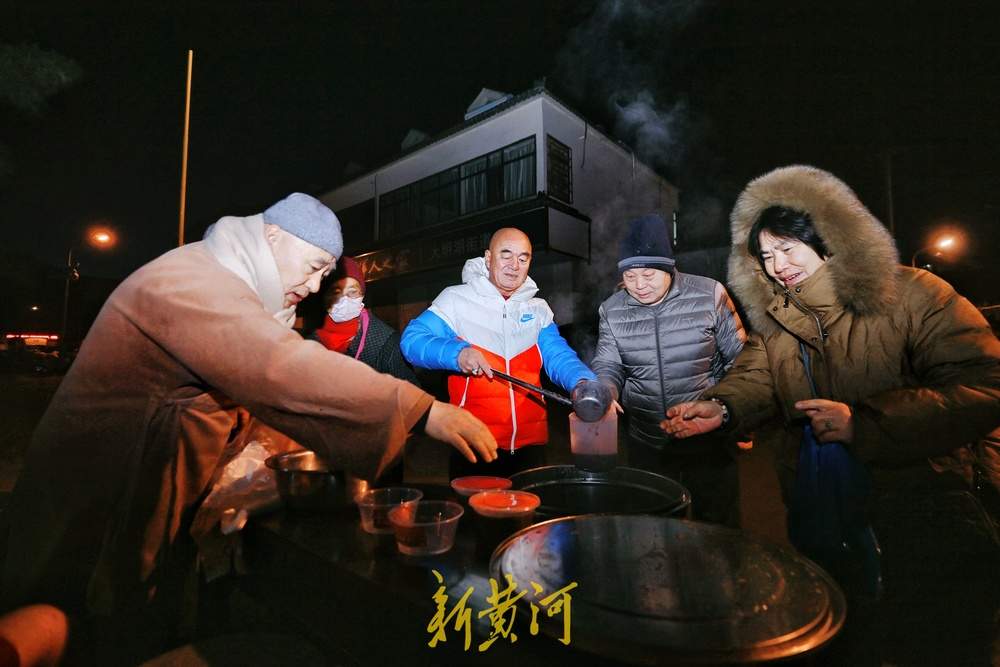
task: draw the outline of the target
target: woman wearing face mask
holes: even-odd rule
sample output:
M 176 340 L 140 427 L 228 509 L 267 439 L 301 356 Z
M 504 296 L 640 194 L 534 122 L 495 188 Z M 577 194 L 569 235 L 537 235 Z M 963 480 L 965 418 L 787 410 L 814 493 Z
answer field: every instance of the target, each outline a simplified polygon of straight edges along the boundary
M 414 372 L 402 356 L 399 345 L 399 334 L 390 326 L 378 318 L 364 307 L 365 280 L 361 266 L 352 257 L 344 256 L 339 260 L 331 281 L 324 294 L 327 313 L 320 328 L 315 331 L 312 337 L 331 350 L 348 355 L 365 363 L 377 371 L 408 381 L 419 387 L 419 383 Z

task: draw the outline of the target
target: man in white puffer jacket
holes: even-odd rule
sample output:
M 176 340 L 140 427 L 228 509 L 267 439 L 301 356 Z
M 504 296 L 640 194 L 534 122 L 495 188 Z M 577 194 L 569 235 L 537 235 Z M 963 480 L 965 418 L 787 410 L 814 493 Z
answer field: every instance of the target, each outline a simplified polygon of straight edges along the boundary
M 569 393 L 579 382 L 597 379 L 559 333 L 551 310 L 545 300 L 535 297 L 538 287 L 528 275 L 532 254 L 530 239 L 520 230 L 507 228 L 496 231 L 484 256 L 468 260 L 463 270 L 463 284 L 446 288 L 425 312 L 412 321 L 402 333 L 401 346 L 405 358 L 415 366 L 454 372 L 448 379 L 449 401 L 467 409 L 486 423 L 498 443 L 499 459 L 488 464 L 465 466 L 453 456 L 452 476 L 474 472 L 503 475 L 544 464 L 544 448 L 533 446 L 545 444 L 548 438 L 546 412 L 542 399 L 530 391 L 493 377 L 494 368 L 538 386 L 543 367 L 550 379 Z

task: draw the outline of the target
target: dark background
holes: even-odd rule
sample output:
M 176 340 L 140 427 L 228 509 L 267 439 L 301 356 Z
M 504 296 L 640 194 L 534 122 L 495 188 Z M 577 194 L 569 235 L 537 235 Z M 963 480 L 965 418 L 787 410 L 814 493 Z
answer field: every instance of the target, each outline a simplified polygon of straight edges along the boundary
M 904 263 L 945 223 L 965 232 L 965 246 L 954 262 L 939 261 L 934 267 L 978 304 L 1000 302 L 1000 277 L 994 256 L 1000 244 L 1000 165 L 1000 59 L 996 47 L 997 10 L 988 2 L 723 2 L 323 2 L 7 3 L 0 11 L 0 45 L 42 63 L 37 71 L 0 57 L 0 206 L 4 222 L 3 269 L 7 321 L 36 301 L 50 319 L 61 303 L 65 254 L 74 245 L 93 295 L 92 311 L 116 280 L 176 244 L 187 48 L 195 49 L 187 201 L 187 240 L 195 240 L 220 215 L 257 213 L 292 190 L 321 194 L 344 180 L 349 162 L 372 169 L 399 152 L 399 142 L 410 127 L 434 134 L 460 122 L 465 108 L 483 86 L 517 94 L 543 79 L 552 92 L 629 145 L 682 189 L 683 246 L 725 244 L 726 214 L 747 180 L 783 163 L 811 163 L 842 177 L 887 225 L 891 175 L 894 228 Z M 82 232 L 94 221 L 112 225 L 120 235 L 117 247 L 104 253 L 85 248 Z M 50 83 L 37 104 L 19 104 L 11 90 L 37 86 Z

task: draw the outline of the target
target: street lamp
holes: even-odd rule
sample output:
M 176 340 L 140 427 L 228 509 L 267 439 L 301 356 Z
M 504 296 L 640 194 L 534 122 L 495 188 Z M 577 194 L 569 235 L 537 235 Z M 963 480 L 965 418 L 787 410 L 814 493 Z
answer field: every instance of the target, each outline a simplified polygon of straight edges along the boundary
M 112 233 L 106 230 L 101 229 L 93 232 L 90 236 L 90 240 L 97 246 L 108 246 L 114 242 L 114 237 Z
M 62 319 L 60 335 L 60 339 L 65 344 L 68 325 L 68 309 L 71 283 L 79 279 L 79 262 L 73 259 L 74 247 L 70 246 L 67 257 L 66 268 L 66 275 L 62 313 Z M 104 226 L 95 226 L 87 230 L 86 237 L 87 244 L 98 249 L 107 249 L 113 247 L 117 240 L 116 234 L 111 228 Z
M 955 245 L 955 238 L 952 236 L 945 236 L 940 238 L 935 242 L 930 245 L 921 248 L 914 252 L 911 259 L 911 266 L 916 268 L 918 255 L 926 251 L 935 250 L 935 256 L 940 256 L 942 252 Z

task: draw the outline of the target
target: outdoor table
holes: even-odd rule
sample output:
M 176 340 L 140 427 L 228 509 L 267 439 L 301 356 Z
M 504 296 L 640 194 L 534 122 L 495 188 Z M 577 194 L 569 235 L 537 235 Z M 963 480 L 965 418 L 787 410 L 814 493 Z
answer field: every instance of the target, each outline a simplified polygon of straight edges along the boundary
M 370 535 L 361 529 L 356 508 L 327 513 L 310 513 L 282 510 L 252 518 L 244 530 L 245 550 L 252 574 L 238 578 L 241 591 L 303 631 L 303 636 L 314 644 L 362 664 L 449 665 L 463 664 L 529 667 L 573 661 L 575 667 L 616 664 L 605 659 L 583 653 L 546 636 L 531 634 L 529 613 L 518 606 L 510 628 L 517 641 L 499 637 L 482 653 L 478 646 L 489 638 L 493 628 L 488 617 L 478 618 L 479 612 L 491 606 L 485 600 L 491 591 L 488 576 L 489 555 L 476 548 L 473 511 L 466 507 L 453 548 L 445 554 L 413 558 L 398 553 L 393 535 Z M 474 589 L 465 606 L 470 610 L 470 647 L 464 650 L 465 630 L 456 630 L 454 617 L 446 626 L 446 640 L 428 647 L 433 635 L 427 628 L 439 607 L 433 597 L 441 585 L 433 572 L 439 572 L 447 589 L 446 615 L 450 613 L 471 585 Z M 418 484 L 427 499 L 455 499 L 451 488 Z
M 487 614 L 479 619 L 480 612 L 497 609 L 486 600 L 491 593 L 489 558 L 475 543 L 474 517 L 467 507 L 453 548 L 445 554 L 417 558 L 398 554 L 393 535 L 370 535 L 363 531 L 354 508 L 334 513 L 306 513 L 282 511 L 253 518 L 245 530 L 245 550 L 253 574 L 240 579 L 241 590 L 280 617 L 300 628 L 306 639 L 355 664 L 455 665 L 463 664 L 529 667 L 570 662 L 576 667 L 622 664 L 608 658 L 608 651 L 584 652 L 602 646 L 600 630 L 592 625 L 576 628 L 589 636 L 571 635 L 568 646 L 544 632 L 545 610 L 539 610 L 543 631 L 532 628 L 530 611 L 521 604 L 501 617 L 495 626 Z M 465 649 L 465 629 L 456 629 L 454 615 L 443 629 L 446 640 L 428 646 L 435 634 L 429 626 L 440 608 L 435 596 L 444 585 L 447 596 L 442 612 L 448 616 L 471 586 L 472 592 L 467 599 L 470 645 Z M 448 487 L 415 485 L 425 491 L 425 498 L 455 498 Z M 529 582 L 515 581 L 525 600 L 539 599 Z M 510 630 L 509 636 L 497 636 L 483 652 L 479 648 L 495 634 L 497 625 Z M 556 615 L 548 621 L 550 630 L 560 619 Z M 637 658 L 623 650 L 619 658 Z M 495 580 L 502 591 L 509 582 Z M 718 655 L 701 657 L 718 661 Z M 697 655 L 691 662 L 704 662 Z

